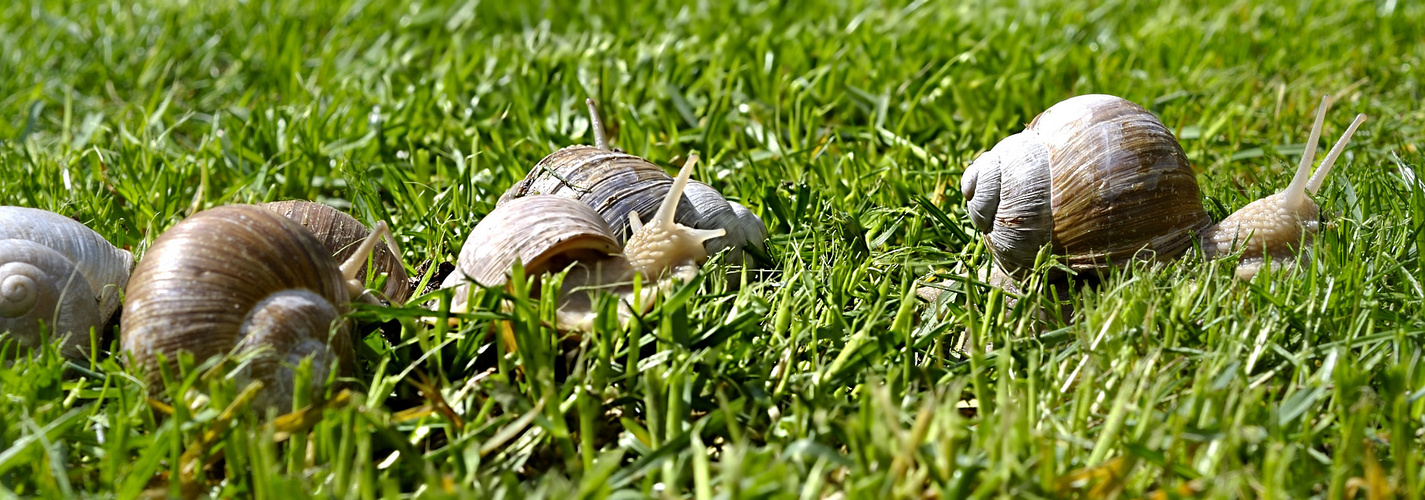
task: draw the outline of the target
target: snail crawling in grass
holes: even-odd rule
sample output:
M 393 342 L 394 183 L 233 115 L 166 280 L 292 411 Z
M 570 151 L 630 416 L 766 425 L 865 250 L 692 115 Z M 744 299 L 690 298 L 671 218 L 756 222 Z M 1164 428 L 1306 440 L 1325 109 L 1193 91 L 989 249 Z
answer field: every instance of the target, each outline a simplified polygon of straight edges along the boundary
M 53 212 L 25 207 L 0 206 L 0 333 L 8 332 L 21 348 L 39 348 L 42 324 L 52 340 L 59 342 L 59 352 L 69 358 L 81 358 L 89 353 L 91 329 L 102 328 L 119 305 L 119 293 L 127 282 L 134 262 L 131 254 L 114 246 L 85 225 Z
M 645 219 L 652 216 L 669 192 L 674 180 L 661 167 L 641 158 L 609 147 L 600 115 L 593 99 L 587 99 L 595 146 L 575 145 L 558 150 L 544 158 L 521 180 L 503 194 L 496 206 L 503 206 L 525 196 L 544 194 L 579 200 L 593 208 L 610 227 L 619 243 L 631 237 L 630 214 L 637 214 Z M 768 233 L 762 221 L 743 205 L 726 199 L 712 186 L 693 180 L 687 184 L 684 199 L 677 202 L 675 222 L 692 228 L 712 230 L 723 229 L 727 234 L 706 241 L 705 248 L 710 255 L 728 248 L 727 262 L 746 264 L 752 262 L 744 247 L 761 253 Z
M 133 270 L 121 320 L 121 343 L 131 362 L 145 370 L 150 385 L 161 386 L 160 359 L 166 359 L 174 370 L 180 353 L 189 352 L 197 364 L 213 357 L 231 353 L 246 361 L 237 374 L 239 387 L 254 379 L 265 384 L 254 403 L 258 407 L 289 408 L 293 400 L 295 369 L 302 360 L 311 355 L 313 392 L 333 368 L 339 376 L 350 375 L 354 368 L 354 352 L 345 316 L 352 301 L 366 291 L 357 274 L 382 236 L 391 241 L 390 231 L 382 221 L 344 263 L 338 264 L 331 250 L 301 224 L 270 209 L 252 205 L 227 205 L 203 211 L 183 220 L 159 236 Z
M 1284 191 L 1253 202 L 1214 225 L 1204 210 L 1192 168 L 1171 132 L 1151 113 L 1126 99 L 1105 95 L 1082 95 L 1062 101 L 1037 116 L 1024 131 L 1002 140 L 970 165 L 961 182 L 972 223 L 984 234 L 998 268 L 1015 277 L 1033 269 L 1038 252 L 1046 245 L 1075 273 L 1089 273 L 1133 259 L 1174 260 L 1196 246 L 1209 258 L 1241 253 L 1235 276 L 1248 281 L 1266 264 L 1285 267 L 1307 263 L 1318 226 L 1319 207 L 1309 196 L 1315 194 L 1365 115 L 1358 115 L 1312 176 L 1311 169 L 1329 98 L 1324 97 L 1294 179 Z
M 636 211 L 628 213 L 632 234 L 621 248 L 614 232 L 597 211 L 579 200 L 559 196 L 539 194 L 524 196 L 497 207 L 473 229 L 460 253 L 456 270 L 443 283 L 442 288 L 458 288 L 451 309 L 457 312 L 467 310 L 468 283 L 473 282 L 488 287 L 504 286 L 515 261 L 521 262 L 526 275 L 532 276 L 569 269 L 562 283 L 556 321 L 561 329 L 589 330 L 597 313 L 594 303 L 595 294 L 601 291 L 611 292 L 625 304 L 651 305 L 651 294 L 634 298 L 633 278 L 640 276 L 646 292 L 655 291 L 658 281 L 673 278 L 687 280 L 695 275 L 699 264 L 707 258 L 706 241 L 726 235 L 725 229 L 697 229 L 676 222 L 674 215 L 698 157 L 690 155 L 650 221 L 644 224 Z
M 298 222 L 313 234 L 333 255 L 337 261 L 344 261 L 355 255 L 360 245 L 371 233 L 370 229 L 353 217 L 331 206 L 302 200 L 289 200 L 261 204 L 261 206 Z M 387 300 L 393 304 L 402 304 L 410 297 L 412 290 L 400 258 L 386 247 L 376 246 L 372 258 L 377 274 L 387 274 L 387 279 L 381 291 Z M 367 269 L 364 263 L 357 271 L 356 278 L 367 276 Z

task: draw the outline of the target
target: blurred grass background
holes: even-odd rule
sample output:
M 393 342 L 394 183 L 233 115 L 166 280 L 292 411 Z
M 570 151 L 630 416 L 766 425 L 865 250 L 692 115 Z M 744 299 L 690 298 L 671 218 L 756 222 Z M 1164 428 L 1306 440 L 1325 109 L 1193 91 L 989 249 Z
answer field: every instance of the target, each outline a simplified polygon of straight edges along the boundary
M 139 256 L 163 230 L 197 210 L 223 204 L 298 198 L 330 203 L 367 222 L 390 221 L 412 271 L 453 260 L 465 236 L 509 186 L 552 149 L 592 140 L 582 100 L 599 99 L 615 146 L 667 166 L 699 151 L 705 161 L 694 175 L 759 213 L 772 232 L 773 275 L 741 284 L 714 270 L 632 329 L 603 328 L 566 355 L 557 333 L 541 327 L 534 302 L 509 315 L 520 349 L 500 357 L 484 323 L 449 331 L 416 327 L 411 308 L 360 308 L 358 319 L 396 322 L 398 334 L 364 329 L 363 373 L 352 390 L 298 415 L 271 420 L 244 410 L 240 390 L 219 375 L 191 373 L 187 383 L 215 395 L 149 394 L 115 358 L 76 367 L 46 355 L 0 369 L 0 495 L 154 495 L 384 497 L 933 497 L 1327 497 L 1420 494 L 1425 375 L 1421 360 L 1425 186 L 1420 183 L 1425 6 L 1418 2 L 1096 2 L 719 2 L 73 1 L 19 0 L 0 7 L 0 203 L 49 209 L 78 219 Z M 1176 132 L 1194 164 L 1214 218 L 1286 186 L 1322 93 L 1337 99 L 1323 135 L 1332 141 L 1358 111 L 1371 115 L 1319 197 L 1326 220 L 1313 267 L 1300 275 L 1234 282 L 1230 263 L 1184 262 L 1122 274 L 1073 298 L 1070 321 L 1039 319 L 1033 293 L 1007 310 L 1003 294 L 956 277 L 989 265 L 966 217 L 958 179 L 969 161 L 1055 102 L 1084 92 L 1117 94 L 1148 107 Z M 938 307 L 915 298 L 926 282 L 948 289 Z

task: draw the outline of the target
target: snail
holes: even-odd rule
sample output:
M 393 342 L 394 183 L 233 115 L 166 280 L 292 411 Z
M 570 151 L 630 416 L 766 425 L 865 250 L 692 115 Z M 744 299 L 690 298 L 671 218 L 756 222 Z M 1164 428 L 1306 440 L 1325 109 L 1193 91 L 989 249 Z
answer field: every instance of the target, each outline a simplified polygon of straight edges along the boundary
M 1171 132 L 1149 111 L 1123 98 L 1105 95 L 1082 95 L 1062 101 L 1037 116 L 1024 131 L 1004 139 L 969 165 L 961 183 L 973 224 L 982 233 L 998 266 L 1012 276 L 1020 276 L 1033 267 L 1039 250 L 1046 244 L 1073 272 L 1091 272 L 1136 258 L 1164 260 L 1177 258 L 1196 246 L 1209 258 L 1242 252 L 1234 275 L 1243 280 L 1250 280 L 1267 262 L 1284 267 L 1307 263 L 1318 224 L 1319 208 L 1312 198 L 1366 115 L 1358 115 L 1312 176 L 1311 169 L 1329 97 L 1323 99 L 1299 166 L 1290 185 L 1281 192 L 1253 202 L 1214 225 L 1203 207 L 1193 171 Z
M 228 205 L 202 211 L 183 220 L 159 236 L 139 262 L 130 281 L 121 321 L 121 343 L 132 364 L 145 370 L 150 386 L 161 387 L 160 359 L 175 364 L 181 351 L 191 354 L 196 364 L 230 352 L 249 359 L 236 372 L 240 388 L 252 380 L 261 380 L 264 388 L 255 401 L 257 407 L 290 408 L 294 391 L 294 370 L 304 357 L 312 356 L 313 392 L 333 368 L 341 377 L 353 373 L 354 355 L 348 326 L 342 316 L 350 310 L 351 298 L 360 296 L 364 290 L 357 273 L 381 236 L 392 239 L 384 222 L 380 222 L 349 259 L 339 265 L 328 248 L 301 224 L 266 208 L 252 205 Z
M 48 326 L 49 338 L 59 340 L 59 352 L 69 358 L 81 358 L 88 354 L 91 328 L 102 328 L 119 305 L 119 293 L 127 282 L 134 262 L 131 254 L 112 245 L 89 227 L 56 213 L 38 209 L 0 205 L 0 333 L 9 332 L 22 348 L 39 348 L 42 323 Z
M 595 146 L 575 145 L 558 150 L 542 159 L 524 178 L 504 193 L 497 203 L 499 207 L 525 196 L 544 194 L 576 199 L 594 208 L 606 222 L 619 242 L 625 241 L 633 232 L 629 215 L 635 213 L 644 218 L 652 215 L 666 197 L 674 180 L 662 168 L 640 157 L 609 148 L 597 107 L 593 99 L 587 99 Z M 715 188 L 697 181 L 689 181 L 684 198 L 678 202 L 675 222 L 697 229 L 724 229 L 727 235 L 709 240 L 704 244 L 709 255 L 729 248 L 728 262 L 747 264 L 751 261 L 743 247 L 750 247 L 759 252 L 764 250 L 767 231 L 762 221 L 742 204 L 726 200 Z
M 333 255 L 337 261 L 344 261 L 354 255 L 360 243 L 370 235 L 371 231 L 364 225 L 350 215 L 324 204 L 298 200 L 289 200 L 262 204 L 266 208 L 298 222 L 311 232 Z M 410 297 L 412 290 L 402 263 L 398 256 L 384 247 L 377 246 L 372 259 L 379 273 L 385 273 L 388 277 L 381 291 L 391 303 L 402 304 Z M 364 277 L 368 273 L 364 263 L 355 276 Z
M 698 229 L 676 222 L 675 213 L 684 194 L 698 156 L 694 155 L 683 165 L 651 219 L 645 224 L 635 210 L 627 214 L 632 233 L 622 248 L 614 231 L 597 210 L 575 199 L 534 193 L 498 206 L 472 230 L 460 252 L 456 270 L 443 283 L 441 288 L 457 288 L 451 310 L 458 312 L 466 310 L 469 282 L 488 287 L 505 286 L 513 264 L 520 261 L 528 277 L 569 269 L 562 283 L 556 321 L 562 330 L 589 330 L 595 317 L 594 296 L 600 290 L 613 293 L 625 305 L 651 306 L 655 282 L 692 278 L 708 255 L 704 244 L 711 239 L 726 235 L 723 229 Z M 634 298 L 632 282 L 637 274 L 646 285 L 645 296 Z M 620 310 L 625 319 L 632 309 L 626 307 Z

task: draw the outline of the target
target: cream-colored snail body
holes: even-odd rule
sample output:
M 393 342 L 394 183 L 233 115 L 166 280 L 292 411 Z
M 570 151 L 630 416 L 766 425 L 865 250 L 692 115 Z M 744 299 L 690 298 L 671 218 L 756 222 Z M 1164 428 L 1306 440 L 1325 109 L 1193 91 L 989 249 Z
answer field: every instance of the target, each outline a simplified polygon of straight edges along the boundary
M 262 204 L 266 208 L 298 222 L 307 229 L 329 250 L 338 262 L 346 261 L 354 255 L 362 242 L 370 236 L 371 230 L 352 216 L 327 205 L 301 200 L 289 200 Z M 412 290 L 401 260 L 386 247 L 377 246 L 372 256 L 377 272 L 387 274 L 387 280 L 382 288 L 383 295 L 393 304 L 402 304 L 410 297 Z M 364 264 L 357 272 L 357 277 L 366 277 L 367 270 Z
M 119 293 L 128 281 L 134 260 L 129 252 L 116 248 L 97 233 L 82 224 L 53 212 L 23 207 L 0 206 L 0 333 L 9 332 L 22 348 L 39 348 L 41 324 L 48 325 L 49 338 L 60 342 L 59 351 L 68 358 L 84 357 L 90 351 L 90 329 L 102 328 L 119 305 Z
M 390 237 L 383 222 L 361 245 L 352 258 L 339 266 L 329 249 L 299 223 L 261 206 L 230 205 L 199 212 L 173 226 L 159 237 L 141 259 L 130 282 L 121 320 L 121 343 L 131 362 L 145 370 L 150 385 L 161 386 L 160 358 L 168 360 L 174 370 L 181 351 L 191 354 L 196 363 L 228 353 L 250 358 L 237 374 L 240 388 L 253 379 L 265 384 L 255 403 L 259 407 L 289 408 L 293 399 L 295 367 L 306 357 L 313 357 L 313 386 L 307 390 L 316 390 L 333 367 L 339 375 L 349 375 L 355 366 L 352 341 L 344 314 L 350 310 L 351 298 L 360 295 L 364 288 L 354 278 L 381 234 Z
M 977 229 L 984 233 L 997 265 L 1013 276 L 1032 268 L 1039 251 L 1045 244 L 1075 272 L 1088 272 L 1136 258 L 1165 260 L 1182 256 L 1197 243 L 1208 258 L 1242 252 L 1235 275 L 1250 280 L 1268 259 L 1274 265 L 1289 266 L 1309 261 L 1320 210 L 1307 193 L 1314 194 L 1365 115 L 1358 116 L 1313 175 L 1309 175 L 1328 102 L 1324 97 L 1299 167 L 1288 189 L 1250 204 L 1214 225 L 1203 207 L 1193 171 L 1171 132 L 1151 113 L 1128 100 L 1103 94 L 1072 97 L 1051 107 L 1030 122 L 1025 131 L 1005 139 L 971 163 L 962 180 L 962 190 L 968 202 L 968 212 Z
M 461 250 L 456 269 L 443 284 L 443 288 L 458 287 L 451 310 L 465 311 L 468 283 L 473 282 L 489 287 L 504 286 L 515 261 L 521 262 L 527 276 L 568 270 L 561 292 L 557 320 L 561 328 L 588 330 L 597 314 L 593 307 L 594 293 L 607 292 L 621 298 L 625 306 L 637 303 L 645 307 L 651 305 L 651 294 L 634 300 L 632 282 L 635 275 L 641 275 L 648 292 L 654 292 L 658 281 L 674 277 L 686 280 L 695 275 L 699 264 L 707 258 L 705 241 L 725 235 L 723 229 L 697 229 L 675 222 L 674 214 L 697 159 L 695 155 L 683 166 L 651 221 L 643 223 L 636 212 L 629 212 L 632 234 L 621 249 L 614 233 L 596 210 L 577 200 L 553 195 L 532 195 L 519 198 L 499 206 L 482 220 L 472 231 Z
M 576 199 L 594 208 L 610 227 L 618 242 L 622 242 L 632 235 L 629 214 L 650 217 L 667 195 L 674 180 L 662 168 L 642 158 L 608 148 L 601 121 L 595 104 L 591 98 L 588 102 L 596 146 L 579 145 L 563 148 L 545 157 L 519 182 L 504 193 L 497 205 L 503 205 L 524 196 L 544 194 Z M 684 199 L 678 202 L 674 221 L 692 228 L 726 231 L 725 236 L 708 240 L 704 245 L 710 255 L 729 248 L 728 262 L 749 263 L 744 246 L 764 251 L 767 232 L 762 221 L 743 205 L 726 200 L 717 190 L 701 182 L 689 181 Z

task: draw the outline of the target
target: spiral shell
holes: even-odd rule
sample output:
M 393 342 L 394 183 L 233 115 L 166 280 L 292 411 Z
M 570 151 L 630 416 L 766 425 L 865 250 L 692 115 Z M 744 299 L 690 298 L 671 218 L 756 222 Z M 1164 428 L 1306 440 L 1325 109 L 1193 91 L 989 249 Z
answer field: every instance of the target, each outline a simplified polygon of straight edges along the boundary
M 250 358 L 237 375 L 239 379 L 260 379 L 266 387 L 255 403 L 261 407 L 290 408 L 293 388 L 292 368 L 305 356 L 314 356 L 313 384 L 324 379 L 333 364 L 340 375 L 350 374 L 355 362 L 347 324 L 341 317 L 349 310 L 349 292 L 330 251 L 300 224 L 267 209 L 250 205 L 232 205 L 202 211 L 173 226 L 156 240 L 135 269 L 121 321 L 122 345 L 134 364 L 144 369 L 151 385 L 160 385 L 159 356 L 175 363 L 180 352 L 190 353 L 198 364 L 214 356 L 231 353 Z
M 499 201 L 499 206 L 527 195 L 542 194 L 576 199 L 594 208 L 612 230 L 618 241 L 626 241 L 631 234 L 628 215 L 635 212 L 644 220 L 650 219 L 668 192 L 674 180 L 662 168 L 642 158 L 618 151 L 580 145 L 560 149 L 541 160 L 524 179 L 506 191 Z M 701 229 L 727 229 L 727 236 L 707 241 L 705 246 L 710 254 L 729 248 L 734 249 L 729 257 L 731 262 L 746 262 L 741 250 L 745 245 L 762 249 L 767 235 L 765 224 L 744 206 L 726 200 L 715 188 L 693 180 L 687 187 L 687 196 L 679 201 L 674 221 L 686 226 Z
M 68 339 L 61 346 L 61 353 L 70 357 L 83 357 L 90 346 L 88 333 L 92 327 L 102 327 L 119 305 L 119 292 L 127 283 L 134 260 L 129 252 L 116 248 L 97 233 L 82 224 L 53 212 L 25 207 L 0 206 L 0 269 L 0 332 L 9 331 L 25 347 L 37 347 L 41 321 L 51 326 L 50 337 L 57 339 L 68 333 Z
M 326 205 L 300 200 L 290 200 L 263 204 L 261 206 L 298 222 L 314 235 L 333 255 L 337 262 L 343 262 L 354 254 L 361 242 L 370 235 L 370 229 L 348 214 Z M 401 260 L 384 246 L 377 246 L 372 260 L 378 272 L 388 274 L 382 292 L 393 304 L 403 304 L 410 296 L 412 290 Z M 357 277 L 366 277 L 367 266 L 363 265 L 358 272 Z
M 40 344 L 40 323 L 48 325 L 51 339 L 63 339 L 58 345 L 60 353 L 71 358 L 83 357 L 89 349 L 91 328 L 100 328 L 104 324 L 94 295 L 80 273 L 69 259 L 45 246 L 24 240 L 8 240 L 0 244 L 0 288 L 0 332 L 10 332 L 23 348 L 38 348 Z
M 1192 247 L 1194 235 L 1202 233 L 1212 222 L 1203 208 L 1194 174 L 1173 134 L 1151 113 L 1130 101 L 1107 95 L 1083 95 L 1059 102 L 1034 119 L 1025 130 L 1002 141 L 971 164 L 961 182 L 972 221 L 987 237 L 996 260 L 1013 275 L 1032 268 L 1039 248 L 1047 244 L 1075 271 L 1089 271 L 1135 258 L 1173 259 Z
M 134 264 L 132 253 L 117 248 L 91 229 L 73 220 L 53 212 L 25 207 L 0 206 L 0 240 L 18 239 L 31 241 L 47 247 L 65 256 L 74 264 L 99 300 L 101 316 L 107 319 L 119 307 L 119 292 L 124 288 Z

